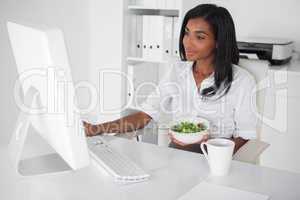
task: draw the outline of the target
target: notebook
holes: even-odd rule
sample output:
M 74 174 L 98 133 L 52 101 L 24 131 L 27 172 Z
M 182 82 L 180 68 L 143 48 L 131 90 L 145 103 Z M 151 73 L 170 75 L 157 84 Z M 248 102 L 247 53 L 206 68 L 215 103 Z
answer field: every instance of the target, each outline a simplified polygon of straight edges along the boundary
M 245 191 L 233 188 L 230 187 L 217 185 L 205 182 L 202 182 L 193 188 L 188 192 L 179 198 L 178 200 L 194 200 L 205 199 L 214 200 L 229 200 L 227 199 L 236 200 L 265 200 L 269 199 L 269 197 L 265 195 Z

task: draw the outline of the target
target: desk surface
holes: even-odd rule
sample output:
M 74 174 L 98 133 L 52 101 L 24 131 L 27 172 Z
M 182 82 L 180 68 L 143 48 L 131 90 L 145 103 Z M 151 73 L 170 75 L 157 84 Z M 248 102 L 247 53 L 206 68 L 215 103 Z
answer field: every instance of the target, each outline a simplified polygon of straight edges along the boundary
M 0 156 L 1 160 L 0 171 L 0 199 L 19 200 L 41 200 L 52 200 L 111 199 L 123 200 L 144 199 L 176 199 L 186 193 L 194 186 L 204 180 L 208 182 L 232 187 L 252 192 L 256 192 L 270 196 L 272 200 L 300 200 L 300 174 L 277 170 L 234 161 L 232 164 L 231 172 L 228 176 L 216 178 L 209 175 L 208 166 L 205 159 L 199 154 L 187 152 L 145 143 L 138 143 L 134 141 L 110 136 L 105 136 L 113 146 L 126 155 L 151 174 L 151 179 L 147 182 L 125 185 L 119 185 L 113 182 L 106 172 L 93 165 L 75 172 L 71 172 L 18 179 L 12 170 L 8 161 L 8 153 L 6 147 L 0 147 Z

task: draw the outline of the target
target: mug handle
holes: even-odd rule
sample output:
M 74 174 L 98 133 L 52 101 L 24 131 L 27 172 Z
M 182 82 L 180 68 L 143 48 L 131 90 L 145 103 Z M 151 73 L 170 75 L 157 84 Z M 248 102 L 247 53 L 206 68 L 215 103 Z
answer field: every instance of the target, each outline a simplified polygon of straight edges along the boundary
M 205 144 L 207 147 L 207 143 L 205 142 L 204 142 L 200 144 L 200 147 L 204 156 L 207 160 L 208 162 L 209 160 L 209 158 L 207 153 L 204 147 Z

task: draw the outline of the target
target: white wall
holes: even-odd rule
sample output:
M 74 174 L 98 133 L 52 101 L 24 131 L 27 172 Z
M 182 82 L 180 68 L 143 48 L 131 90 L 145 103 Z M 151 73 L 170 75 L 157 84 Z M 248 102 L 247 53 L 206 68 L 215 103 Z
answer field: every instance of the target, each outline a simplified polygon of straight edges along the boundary
M 205 3 L 209 2 L 214 3 L 220 6 L 223 6 L 229 10 L 235 22 L 236 30 L 238 36 L 255 36 L 270 37 L 289 38 L 295 41 L 297 51 L 300 51 L 300 21 L 299 23 L 300 15 L 300 1 L 296 0 L 227 0 L 192 0 L 190 1 L 186 1 L 185 8 L 186 10 L 201 3 Z
M 1 93 L 0 106 L 0 119 L 1 123 L 0 139 L 0 143 L 7 143 L 14 127 L 18 112 L 13 96 L 13 91 L 14 83 L 17 78 L 17 74 L 16 67 L 9 41 L 6 26 L 6 21 L 11 20 L 18 22 L 19 20 L 36 24 L 43 24 L 52 27 L 59 27 L 64 33 L 67 48 L 74 82 L 85 80 L 92 80 L 96 85 L 95 74 L 100 67 L 107 68 L 120 69 L 121 65 L 122 39 L 123 5 L 122 1 L 114 0 L 104 2 L 96 0 L 28 0 L 24 1 L 12 0 L 0 0 L 0 89 Z M 119 105 L 121 92 L 120 89 L 120 83 L 116 82 L 113 84 L 106 84 L 111 90 L 106 98 L 111 100 L 113 105 Z M 82 89 L 77 92 L 79 99 L 79 104 L 83 107 L 89 103 L 88 91 Z
M 284 0 L 286 1 L 278 0 L 228 0 L 223 3 L 231 12 L 235 21 L 236 25 L 236 30 L 238 35 L 245 36 L 257 36 L 270 37 L 289 38 L 295 41 L 295 44 L 298 51 L 300 50 L 300 23 L 298 19 L 300 18 L 300 1 L 296 0 Z
M 93 110 L 96 112 L 92 113 L 97 115 L 98 121 L 103 122 L 103 121 L 112 120 L 120 117 L 120 109 L 122 106 L 122 100 L 124 101 L 126 97 L 122 90 L 125 85 L 121 84 L 122 80 L 118 72 L 122 72 L 122 68 L 124 65 L 123 55 L 124 43 L 124 34 L 123 28 L 124 20 L 124 10 L 126 5 L 126 0 L 121 1 L 115 0 L 105 2 L 94 0 L 91 3 L 91 7 L 89 15 L 90 16 L 91 38 L 91 66 L 90 76 L 92 81 L 96 86 L 96 87 L 99 92 L 99 102 L 98 107 Z M 106 73 L 102 79 L 100 76 L 101 71 L 106 69 L 110 70 L 117 73 Z M 114 110 L 114 113 L 104 113 L 109 110 Z M 102 81 L 102 80 L 104 80 L 104 85 Z
M 77 0 L 71 2 L 66 0 L 53 0 L 49 1 L 29 0 L 24 1 L 10 0 L 1 0 L 0 3 L 0 59 L 0 77 L 1 99 L 0 105 L 1 115 L 0 113 L 1 126 L 0 141 L 6 144 L 13 129 L 15 120 L 16 120 L 18 111 L 13 96 L 13 88 L 17 75 L 16 67 L 12 52 L 8 38 L 6 26 L 6 21 L 11 20 L 18 22 L 19 20 L 26 21 L 38 24 L 40 23 L 50 26 L 61 28 L 65 35 L 65 39 L 69 56 L 70 65 L 72 66 L 72 74 L 75 81 L 76 81 L 88 78 L 89 58 L 88 36 L 88 30 L 89 32 L 87 21 L 88 17 L 87 14 L 89 7 L 88 3 L 83 3 L 83 1 Z

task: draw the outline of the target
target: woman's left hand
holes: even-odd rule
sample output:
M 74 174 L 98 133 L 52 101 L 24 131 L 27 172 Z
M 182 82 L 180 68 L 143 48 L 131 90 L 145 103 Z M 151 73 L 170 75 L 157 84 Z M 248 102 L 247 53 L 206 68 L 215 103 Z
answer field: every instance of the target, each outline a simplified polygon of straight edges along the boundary
M 186 146 L 191 145 L 191 144 L 187 144 L 177 140 L 178 139 L 175 139 L 171 133 L 168 133 L 169 137 L 171 141 L 172 142 L 180 146 L 184 146 L 182 147 Z M 205 134 L 202 138 L 202 139 L 194 143 L 191 143 L 194 144 L 201 144 L 202 142 L 206 142 L 209 138 L 208 134 Z

